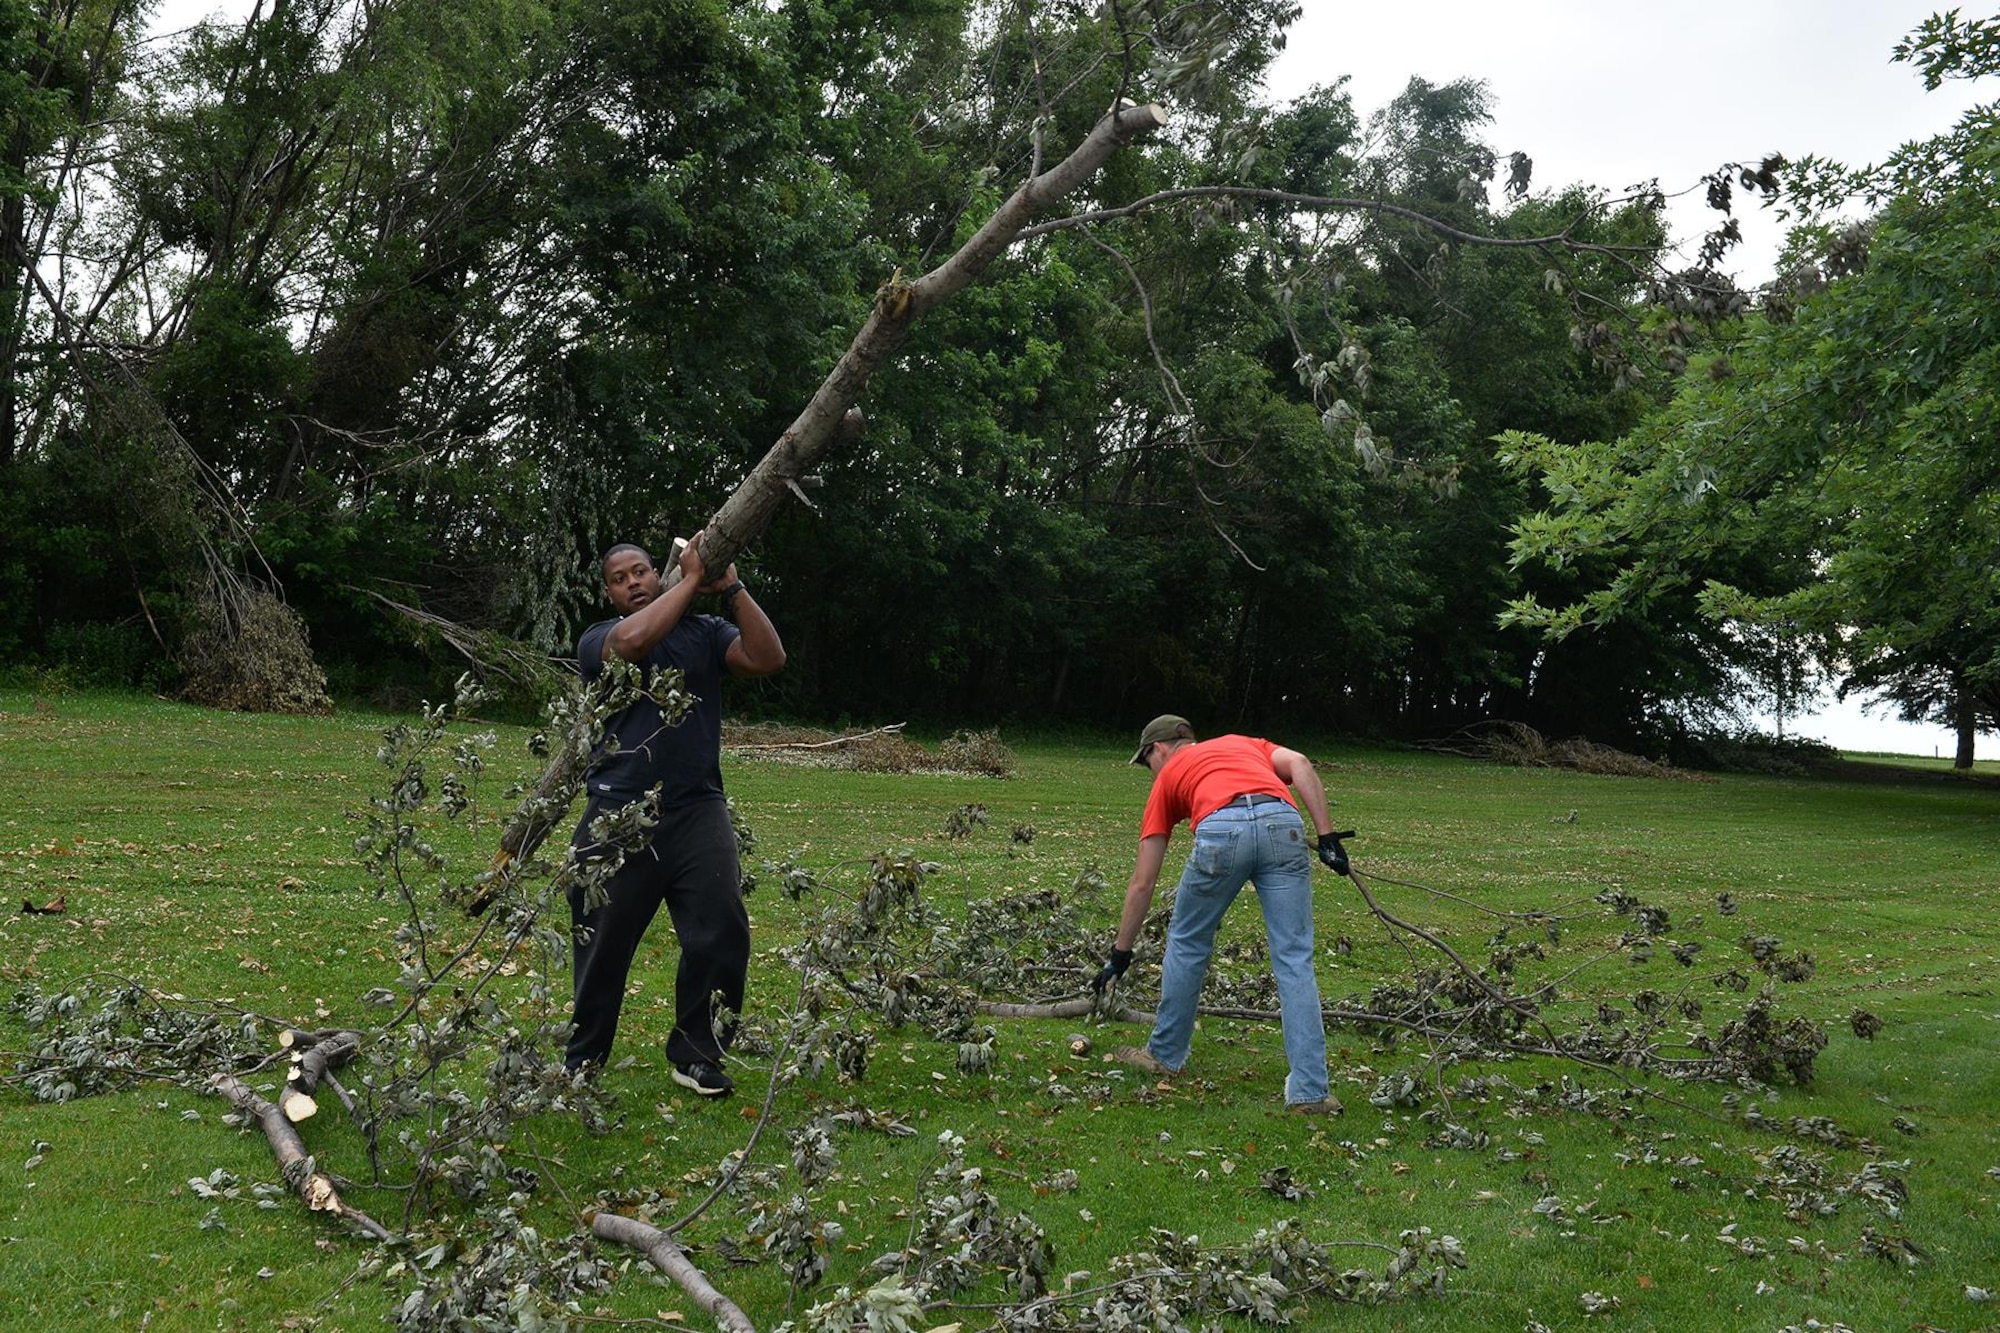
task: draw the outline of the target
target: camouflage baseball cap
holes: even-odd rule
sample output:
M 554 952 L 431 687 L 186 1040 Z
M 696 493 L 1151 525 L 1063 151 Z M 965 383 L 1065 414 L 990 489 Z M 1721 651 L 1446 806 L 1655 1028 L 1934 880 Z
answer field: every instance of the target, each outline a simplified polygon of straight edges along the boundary
M 1179 739 L 1193 739 L 1194 734 L 1190 723 L 1184 718 L 1177 715 L 1167 714 L 1155 718 L 1142 730 L 1138 747 L 1130 762 L 1135 765 L 1144 765 L 1147 751 L 1155 743 Z

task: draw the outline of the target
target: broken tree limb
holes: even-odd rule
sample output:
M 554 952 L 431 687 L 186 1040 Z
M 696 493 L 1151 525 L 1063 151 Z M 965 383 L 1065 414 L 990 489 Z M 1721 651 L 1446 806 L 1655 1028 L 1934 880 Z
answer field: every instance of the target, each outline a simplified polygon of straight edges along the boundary
M 1524 1013 L 1531 1013 L 1532 1009 L 1523 1000 L 1503 994 L 1488 981 L 1483 974 L 1469 964 L 1448 944 L 1435 934 L 1400 919 L 1382 907 L 1359 874 L 1350 868 L 1346 875 L 1361 894 L 1370 912 L 1378 919 L 1393 928 L 1402 930 L 1428 943 L 1448 957 L 1461 973 L 1483 991 L 1489 1000 L 1498 1005 Z
M 1023 233 L 1033 219 L 1089 180 L 1115 152 L 1157 132 L 1169 122 L 1166 112 L 1157 105 L 1124 105 L 1107 112 L 1066 158 L 1022 183 L 963 246 L 935 269 L 911 281 L 898 271 L 882 284 L 868 318 L 800 414 L 704 526 L 701 549 L 704 566 L 719 572 L 763 534 L 785 499 L 835 445 L 858 434 L 864 424 L 856 405 L 917 318 L 975 282 Z M 566 734 L 504 831 L 492 874 L 531 857 L 574 801 L 590 754 L 587 722 Z M 678 566 L 670 562 L 662 577 L 668 587 L 679 579 Z
M 597 1212 L 592 1219 L 592 1231 L 599 1238 L 616 1242 L 640 1251 L 654 1266 L 680 1286 L 729 1333 L 756 1333 L 755 1327 L 742 1310 L 712 1285 L 704 1273 L 689 1260 L 684 1250 L 666 1233 L 646 1223 L 609 1212 Z
M 994 1017 L 1022 1019 L 1042 1019 L 1087 1017 L 1096 1012 L 1095 1002 L 1088 997 L 1047 1003 L 1013 1003 L 981 1000 L 978 1007 L 980 1013 Z M 1104 1016 L 1109 1022 L 1152 1023 L 1155 1016 L 1152 1011 L 1121 1008 Z
M 348 1063 L 359 1050 L 360 1034 L 352 1031 L 341 1031 L 316 1041 L 302 1049 L 294 1045 L 293 1060 L 286 1086 L 281 1092 L 278 1105 L 288 1120 L 296 1124 L 316 1114 L 318 1106 L 314 1096 L 322 1079 L 332 1070 Z
M 791 750 L 816 750 L 852 744 L 879 736 L 900 735 L 907 723 L 899 722 L 886 725 L 863 732 L 840 736 L 825 741 L 811 742 L 796 741 L 790 742 L 749 743 L 725 744 L 726 749 L 741 751 Z
M 1023 182 L 962 247 L 937 268 L 910 282 L 898 272 L 882 285 L 868 319 L 802 412 L 704 527 L 703 555 L 706 566 L 720 568 L 764 532 L 788 490 L 787 483 L 808 474 L 834 441 L 836 423 L 863 395 L 874 373 L 885 363 L 918 317 L 971 285 L 1010 246 L 1035 216 L 1085 183 L 1118 150 L 1166 126 L 1167 114 L 1156 105 L 1123 107 L 1105 115 L 1072 153 L 1047 171 Z
M 364 1212 L 344 1202 L 329 1176 L 319 1170 L 295 1128 L 274 1103 L 263 1100 L 254 1090 L 232 1075 L 218 1072 L 209 1083 L 237 1109 L 258 1120 L 280 1166 L 283 1178 L 310 1210 L 334 1213 L 377 1240 L 393 1243 L 395 1235 Z

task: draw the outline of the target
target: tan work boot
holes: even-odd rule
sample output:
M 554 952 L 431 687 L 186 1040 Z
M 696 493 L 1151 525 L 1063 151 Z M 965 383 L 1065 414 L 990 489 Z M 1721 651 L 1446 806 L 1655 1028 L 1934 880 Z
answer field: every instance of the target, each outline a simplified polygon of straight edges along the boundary
M 1162 1078 L 1173 1078 L 1178 1071 L 1168 1068 L 1142 1046 L 1120 1046 L 1112 1052 L 1112 1058 L 1118 1062 Z
M 1319 1115 L 1338 1116 L 1344 1114 L 1344 1107 L 1337 1098 L 1330 1094 L 1326 1097 L 1317 1101 L 1287 1104 L 1287 1109 L 1290 1113 L 1304 1115 Z

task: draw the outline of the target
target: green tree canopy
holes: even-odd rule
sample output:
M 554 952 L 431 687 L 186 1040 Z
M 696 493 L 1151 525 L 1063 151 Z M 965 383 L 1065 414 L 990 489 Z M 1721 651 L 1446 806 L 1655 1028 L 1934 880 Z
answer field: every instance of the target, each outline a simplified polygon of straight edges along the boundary
M 1800 165 L 1797 198 L 1816 205 L 1853 197 L 1878 201 L 1868 220 L 1852 226 L 1812 219 L 1793 237 L 1793 268 L 1780 298 L 1707 356 L 1708 373 L 1692 376 L 1665 410 L 1612 441 L 1561 444 L 1524 434 L 1512 437 L 1513 456 L 1539 479 L 1552 503 L 1516 525 L 1515 561 L 1558 569 L 1589 561 L 1609 576 L 1562 605 L 1518 598 L 1512 616 L 1556 635 L 1645 613 L 1661 599 L 1694 587 L 1710 620 L 1779 634 L 1819 655 L 1850 689 L 1881 689 L 1911 718 L 1957 727 L 1960 765 L 1970 766 L 1973 731 L 2000 727 L 2000 439 L 2000 133 L 1991 103 L 1972 111 L 1953 132 L 1906 148 L 1882 166 L 1844 174 L 1816 161 Z M 1942 16 L 1898 51 L 1937 79 L 1993 73 L 2000 58 L 2000 28 Z

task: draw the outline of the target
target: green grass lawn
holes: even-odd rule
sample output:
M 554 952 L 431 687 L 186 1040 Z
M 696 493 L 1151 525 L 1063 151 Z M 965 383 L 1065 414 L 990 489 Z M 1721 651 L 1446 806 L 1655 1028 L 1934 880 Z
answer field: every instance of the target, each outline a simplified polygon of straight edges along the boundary
M 1815 957 L 1813 979 L 1781 989 L 1783 1013 L 1824 1021 L 1831 1036 L 1811 1085 L 1733 1090 L 1768 1120 L 1747 1125 L 1714 1085 L 1634 1084 L 1615 1071 L 1530 1059 L 1456 1063 L 1443 1081 L 1499 1075 L 1518 1091 L 1378 1108 L 1368 1096 L 1388 1074 L 1431 1076 L 1427 1044 L 1329 1032 L 1344 1117 L 1320 1122 L 1281 1113 L 1282 1049 L 1273 1026 L 1205 1018 L 1184 1076 L 1160 1087 L 1101 1058 L 1144 1028 L 1035 1021 L 1000 1022 L 991 1071 L 960 1073 L 955 1050 L 912 1027 L 879 1033 L 866 1079 L 847 1086 L 829 1073 L 785 1088 L 753 1162 L 785 1165 L 785 1131 L 827 1110 L 862 1105 L 901 1117 L 915 1136 L 843 1132 L 837 1169 L 813 1207 L 845 1228 L 821 1285 L 793 1296 L 774 1263 L 731 1263 L 759 1199 L 724 1200 L 687 1234 L 696 1259 L 764 1330 L 795 1318 L 906 1239 L 942 1130 L 957 1132 L 991 1189 L 1035 1219 L 1080 1287 L 1163 1228 L 1230 1245 L 1288 1218 L 1322 1241 L 1389 1243 L 1413 1226 L 1459 1237 L 1470 1261 L 1441 1294 L 1374 1308 L 1313 1301 L 1298 1319 L 1310 1328 L 1673 1329 L 1997 1329 L 2000 1309 L 1967 1293 L 2000 1290 L 2000 825 L 1993 788 L 1973 783 L 1749 778 L 1678 783 L 1490 767 L 1431 754 L 1309 746 L 1384 906 L 1484 962 L 1497 910 L 1571 912 L 1566 967 L 1619 928 L 1592 899 L 1613 887 L 1660 906 L 1708 947 L 1696 969 L 1604 957 L 1567 978 L 1561 1018 L 1653 988 L 1675 995 L 1729 963 L 1738 936 L 1772 936 Z M 95 973 L 315 1026 L 379 1021 L 359 997 L 392 981 L 397 905 L 374 894 L 353 857 L 357 813 L 381 785 L 373 755 L 387 716 L 288 719 L 218 714 L 142 697 L 0 695 L 0 956 L 7 993 L 62 990 Z M 221 1100 L 158 1082 L 55 1106 L 0 1087 L 0 1328 L 381 1328 L 410 1287 L 409 1265 L 447 1229 L 423 1223 L 409 1249 L 364 1266 L 374 1249 L 286 1196 L 256 1197 L 279 1173 L 261 1135 L 224 1125 Z M 830 887 L 853 886 L 874 851 L 906 847 L 941 865 L 924 890 L 940 913 L 1010 892 L 1049 888 L 1076 899 L 1109 945 L 1147 783 L 1122 741 L 1019 745 L 1015 779 L 851 774 L 734 760 L 725 776 L 767 859 L 807 865 Z M 716 1164 L 746 1141 L 770 1071 L 745 1059 L 735 1100 L 703 1104 L 673 1084 L 658 1049 L 669 1025 L 674 941 L 663 919 L 642 948 L 609 1082 L 623 1122 L 603 1136 L 550 1116 L 503 1149 L 543 1178 L 525 1220 L 561 1235 L 606 1188 L 692 1207 Z M 1320 880 L 1320 987 L 1330 1003 L 1409 976 L 1412 955 L 1368 916 L 1350 884 Z M 616 1278 L 576 1326 L 711 1327 L 710 1317 L 625 1250 L 604 1248 Z M 823 904 L 790 901 L 767 885 L 753 896 L 752 1022 L 783 1008 L 797 983 L 777 956 Z M 304 1136 L 356 1205 L 400 1228 L 405 1204 L 393 1181 L 372 1183 L 361 1137 L 326 1100 Z M 503 780 L 535 770 L 516 728 L 502 734 L 491 808 L 438 840 L 460 866 L 482 867 L 495 842 Z M 1868 1162 L 1889 1162 L 1909 1193 L 1896 1215 L 1847 1189 Z M 987 1328 L 1001 1289 L 988 1283 L 930 1322 Z M 1254 901 L 1240 902 L 1224 927 L 1224 945 L 1262 938 Z M 983 804 L 989 822 L 964 840 L 946 836 L 952 811 Z M 1914 1266 L 1872 1254 L 1863 1231 L 1919 1247 Z M 1850 1138 L 1839 1148 L 1785 1127 L 1822 1116 Z M 0 1052 L 24 1052 L 30 1031 L 14 1012 L 0 1018 Z M 1259 1182 L 1281 1165 L 1305 1192 L 1285 1199 Z M 1849 1031 L 1856 1008 L 1885 1020 L 1873 1042 Z M 1385 1254 L 1357 1247 L 1353 1263 L 1379 1271 Z M 222 1170 L 223 1198 L 191 1186 Z M 62 914 L 19 914 L 61 896 Z M 1586 1292 L 1618 1304 L 1587 1316 Z M 1077 957 L 1076 988 L 1099 959 Z M 1109 885 L 1077 887 L 1093 866 Z

